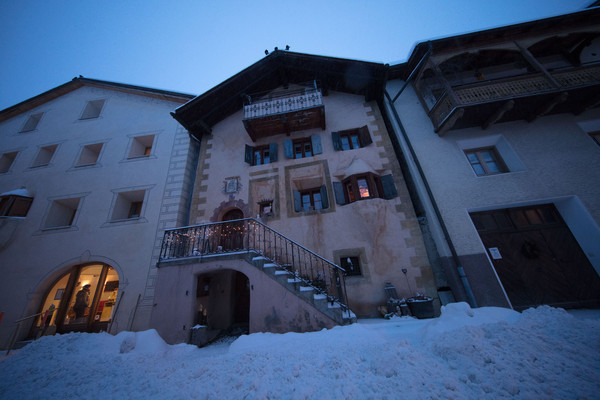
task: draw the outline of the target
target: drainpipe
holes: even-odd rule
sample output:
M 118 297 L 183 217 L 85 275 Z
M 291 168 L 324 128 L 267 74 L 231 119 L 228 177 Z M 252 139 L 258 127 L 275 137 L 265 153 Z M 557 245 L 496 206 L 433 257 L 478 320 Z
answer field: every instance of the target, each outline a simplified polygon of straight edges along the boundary
M 386 89 L 384 92 L 390 105 L 394 119 L 400 129 L 403 138 L 407 145 L 408 149 L 418 171 L 419 177 L 425 188 L 427 195 L 427 199 L 431 204 L 434 210 L 435 217 L 440 225 L 445 240 L 449 248 L 462 284 L 471 307 L 476 308 L 477 304 L 467 277 L 458 255 L 449 234 L 428 182 L 423 171 L 417 156 L 413 148 L 406 131 L 394 106 L 394 103 L 407 86 L 410 81 L 414 76 L 415 71 L 417 70 L 425 58 L 429 56 L 431 49 L 431 44 L 428 52 L 411 73 L 409 77 L 397 95 L 392 99 Z

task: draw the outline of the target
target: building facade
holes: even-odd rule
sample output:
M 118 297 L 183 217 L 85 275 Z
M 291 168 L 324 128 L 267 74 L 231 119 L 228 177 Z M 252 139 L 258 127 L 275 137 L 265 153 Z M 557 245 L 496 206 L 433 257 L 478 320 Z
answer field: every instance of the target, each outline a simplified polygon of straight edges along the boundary
M 0 112 L 0 270 L 0 312 L 4 313 L 0 331 L 0 346 L 7 347 L 10 341 L 31 338 L 43 333 L 104 330 L 114 333 L 124 330 L 148 330 L 157 262 L 163 229 L 186 223 L 192 173 L 187 167 L 193 164 L 194 151 L 187 134 L 169 115 L 170 111 L 192 98 L 188 95 L 88 79 L 79 77 L 63 85 Z
M 425 222 L 432 262 L 445 270 L 456 297 L 480 306 L 502 306 L 520 309 L 543 304 L 565 307 L 598 306 L 600 299 L 600 147 L 598 138 L 600 127 L 600 11 L 593 8 L 573 14 L 418 44 L 407 63 L 392 68 L 386 88 L 386 107 L 408 169 L 419 215 Z

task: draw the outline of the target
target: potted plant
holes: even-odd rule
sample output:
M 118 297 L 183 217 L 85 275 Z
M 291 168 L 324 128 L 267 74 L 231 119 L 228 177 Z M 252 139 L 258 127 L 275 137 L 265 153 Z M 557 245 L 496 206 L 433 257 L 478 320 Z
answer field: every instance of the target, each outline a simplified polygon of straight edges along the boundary
M 406 299 L 406 303 L 407 303 L 412 315 L 420 319 L 429 318 L 435 317 L 435 314 L 433 304 L 433 298 L 425 295 L 421 293 L 416 293 L 415 297 L 410 297 Z

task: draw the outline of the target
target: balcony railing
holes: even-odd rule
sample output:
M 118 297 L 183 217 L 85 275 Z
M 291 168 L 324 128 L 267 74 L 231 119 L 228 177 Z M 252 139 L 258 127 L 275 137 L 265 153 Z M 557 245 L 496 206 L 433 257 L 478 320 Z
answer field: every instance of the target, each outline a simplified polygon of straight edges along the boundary
M 266 98 L 250 99 L 244 106 L 244 118 L 245 120 L 299 111 L 306 109 L 323 106 L 322 95 L 320 89 L 316 88 L 302 89 L 282 92 L 271 95 Z
M 519 98 L 525 99 L 539 96 L 557 94 L 600 85 L 600 64 L 549 72 L 556 83 L 552 82 L 548 77 L 541 73 L 510 77 L 499 80 L 483 82 L 459 86 L 454 86 L 438 95 L 437 101 L 430 110 L 429 115 L 437 132 L 445 125 L 459 108 L 464 108 L 501 101 Z M 428 90 L 422 85 L 417 85 L 422 90 Z
M 344 279 L 345 271 L 340 267 L 318 255 L 253 218 L 172 229 L 165 231 L 163 239 L 160 258 L 161 262 L 187 258 L 200 258 L 237 252 L 248 252 L 252 251 L 262 255 L 293 275 L 300 284 L 311 286 L 318 292 L 326 295 L 330 302 L 337 302 L 344 310 L 348 310 L 348 305 Z

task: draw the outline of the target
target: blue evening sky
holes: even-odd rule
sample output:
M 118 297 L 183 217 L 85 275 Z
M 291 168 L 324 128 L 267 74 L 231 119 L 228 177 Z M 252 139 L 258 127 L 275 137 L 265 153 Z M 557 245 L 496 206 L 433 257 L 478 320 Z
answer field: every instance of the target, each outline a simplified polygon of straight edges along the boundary
M 62 84 L 78 76 L 194 94 L 201 94 L 265 56 L 264 50 L 290 45 L 292 51 L 393 64 L 405 61 L 415 44 L 421 41 L 543 18 L 581 10 L 593 0 L 428 0 L 328 1 L 324 0 L 284 1 L 249 0 L 245 1 L 176 1 L 172 0 L 98 1 L 87 0 L 67 1 L 0 0 L 0 110 L 4 109 Z

